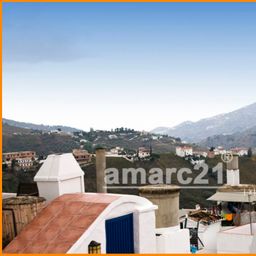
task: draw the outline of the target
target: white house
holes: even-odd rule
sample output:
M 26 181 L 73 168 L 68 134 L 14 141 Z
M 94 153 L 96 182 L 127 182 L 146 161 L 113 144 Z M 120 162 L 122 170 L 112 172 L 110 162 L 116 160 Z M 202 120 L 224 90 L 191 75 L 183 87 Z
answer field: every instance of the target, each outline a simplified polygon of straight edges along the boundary
M 180 146 L 176 147 L 176 155 L 180 157 L 190 156 L 193 155 L 193 148 L 189 146 Z
M 201 165 L 205 163 L 205 159 L 198 159 L 191 157 L 190 162 L 192 165 Z
M 239 148 L 238 147 L 230 149 L 231 152 L 238 155 L 239 156 L 247 156 L 248 154 L 248 149 L 246 148 Z
M 4 253 L 79 253 L 84 254 L 88 253 L 88 248 L 92 241 L 101 245 L 97 252 L 106 253 L 156 253 L 155 216 L 155 210 L 158 208 L 148 200 L 141 197 L 130 195 L 104 194 L 90 193 L 75 193 L 63 195 L 50 202 L 47 207 L 43 209 L 10 244 L 4 249 Z M 20 243 L 21 239 L 24 242 Z
M 218 147 L 214 149 L 214 154 L 217 155 L 223 155 L 227 153 L 227 150 L 220 146 L 218 146 Z
M 111 148 L 109 153 L 113 155 L 117 155 L 121 153 L 124 149 L 120 147 L 113 147 L 115 148 Z
M 138 150 L 138 157 L 141 158 L 145 158 L 150 156 L 151 154 L 150 149 L 148 149 L 144 147 L 140 147 Z
M 118 136 L 114 134 L 112 134 L 108 135 L 108 138 L 111 139 L 117 139 L 118 137 Z
M 18 165 L 23 168 L 28 168 L 32 166 L 33 166 L 34 161 L 30 158 L 18 158 L 17 161 Z
M 193 155 L 200 157 L 202 156 L 202 157 L 206 158 L 208 154 L 207 152 L 203 151 L 195 151 L 194 150 Z

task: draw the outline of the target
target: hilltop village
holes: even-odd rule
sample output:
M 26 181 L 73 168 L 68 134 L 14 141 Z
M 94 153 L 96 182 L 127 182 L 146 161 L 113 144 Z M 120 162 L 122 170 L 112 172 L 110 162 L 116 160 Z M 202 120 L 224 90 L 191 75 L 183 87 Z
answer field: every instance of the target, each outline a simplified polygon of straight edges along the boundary
M 256 186 L 252 184 L 242 184 L 240 180 L 239 155 L 235 155 L 226 167 L 226 182 L 214 191 L 207 200 L 211 202 L 212 208 L 202 208 L 198 203 L 194 208 L 180 208 L 181 187 L 174 185 L 161 184 L 140 186 L 138 195 L 110 193 L 104 177 L 104 171 L 106 167 L 106 150 L 102 147 L 98 147 L 95 152 L 96 170 L 96 193 L 86 192 L 85 174 L 72 153 L 52 154 L 45 159 L 33 179 L 35 183 L 21 185 L 16 193 L 3 193 L 3 227 L 4 253 L 137 253 L 238 253 L 242 252 L 255 253 L 256 233 L 256 211 L 255 206 L 256 196 L 255 192 Z M 234 248 L 233 243 L 240 245 Z

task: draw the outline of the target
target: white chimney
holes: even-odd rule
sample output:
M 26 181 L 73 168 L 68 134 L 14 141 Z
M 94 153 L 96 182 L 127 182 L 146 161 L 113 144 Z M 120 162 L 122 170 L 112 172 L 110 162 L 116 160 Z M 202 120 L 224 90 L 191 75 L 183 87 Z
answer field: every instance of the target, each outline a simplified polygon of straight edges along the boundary
M 240 185 L 240 180 L 239 163 L 239 159 L 238 155 L 233 155 L 233 157 L 231 161 L 227 163 L 227 185 L 233 186 L 237 186 Z
M 52 200 L 59 196 L 63 194 L 70 193 L 79 193 L 77 192 L 84 193 L 84 173 L 77 162 L 72 153 L 67 153 L 65 154 L 55 154 L 49 155 L 39 170 L 33 180 L 38 183 L 37 184 L 40 196 L 46 198 L 47 201 Z

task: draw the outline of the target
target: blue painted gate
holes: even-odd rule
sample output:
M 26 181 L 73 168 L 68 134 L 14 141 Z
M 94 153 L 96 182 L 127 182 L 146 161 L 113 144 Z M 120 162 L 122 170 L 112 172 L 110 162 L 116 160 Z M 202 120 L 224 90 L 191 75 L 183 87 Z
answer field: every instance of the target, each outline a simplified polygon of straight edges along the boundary
M 105 223 L 106 233 L 106 253 L 134 253 L 134 244 L 133 223 L 133 214 L 130 214 L 108 220 L 107 219 Z

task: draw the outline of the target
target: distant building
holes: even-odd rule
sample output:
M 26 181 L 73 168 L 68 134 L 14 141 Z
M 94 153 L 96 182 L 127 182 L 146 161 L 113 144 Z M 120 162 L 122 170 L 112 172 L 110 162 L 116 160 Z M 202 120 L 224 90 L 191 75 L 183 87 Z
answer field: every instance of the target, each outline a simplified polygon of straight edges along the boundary
M 193 148 L 190 146 L 180 146 L 176 147 L 176 155 L 180 157 L 190 156 L 193 155 Z
M 91 158 L 92 158 L 91 154 L 86 150 L 80 149 L 74 149 L 73 152 L 72 152 L 75 158 L 79 164 L 81 166 L 85 165 L 91 162 Z
M 239 148 L 238 147 L 230 149 L 231 152 L 240 156 L 247 156 L 248 154 L 248 149 L 246 148 Z
M 191 157 L 190 159 L 190 163 L 193 165 L 200 165 L 205 163 L 205 159 L 201 159 L 197 157 Z
M 114 134 L 112 134 L 108 135 L 108 138 L 111 139 L 117 139 L 118 137 L 118 136 Z
M 124 150 L 123 148 L 119 147 L 113 147 L 115 148 L 111 148 L 109 153 L 113 155 L 117 155 L 121 154 Z
M 23 168 L 28 168 L 33 166 L 34 161 L 30 158 L 18 158 L 17 160 L 16 158 L 18 166 L 22 167 Z
M 8 161 L 15 160 L 19 158 L 35 158 L 36 156 L 36 152 L 34 151 L 20 151 L 18 152 L 13 152 L 3 153 L 3 161 Z
M 18 165 L 21 167 L 28 167 L 32 166 L 36 156 L 36 152 L 34 151 L 21 151 L 17 152 L 13 152 L 3 153 L 3 163 L 7 164 L 7 166 L 11 166 L 13 160 L 16 160 Z
M 205 158 L 207 157 L 208 153 L 204 151 L 195 151 L 194 150 L 193 155 L 200 157 L 201 156 Z
M 51 134 L 60 134 L 62 132 L 58 130 L 52 130 L 48 133 Z
M 144 147 L 140 147 L 138 150 L 138 157 L 141 158 L 145 158 L 150 156 L 151 154 L 151 150 Z
M 227 150 L 220 146 L 218 146 L 218 147 L 214 149 L 214 154 L 217 155 L 223 155 L 227 153 Z

